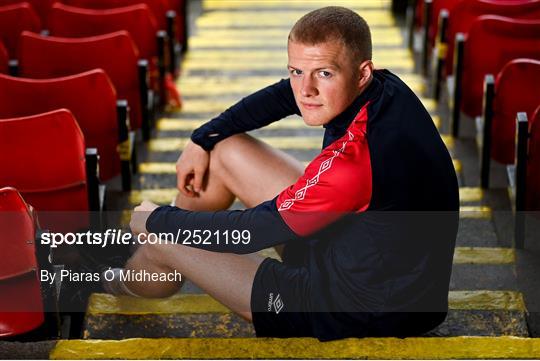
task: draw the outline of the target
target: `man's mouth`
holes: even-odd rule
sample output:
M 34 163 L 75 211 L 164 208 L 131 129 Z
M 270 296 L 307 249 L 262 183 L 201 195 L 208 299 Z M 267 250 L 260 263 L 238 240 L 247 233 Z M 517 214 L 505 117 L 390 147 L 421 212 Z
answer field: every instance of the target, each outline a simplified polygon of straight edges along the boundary
M 316 109 L 322 106 L 322 104 L 318 104 L 308 103 L 301 102 L 302 106 L 306 109 Z

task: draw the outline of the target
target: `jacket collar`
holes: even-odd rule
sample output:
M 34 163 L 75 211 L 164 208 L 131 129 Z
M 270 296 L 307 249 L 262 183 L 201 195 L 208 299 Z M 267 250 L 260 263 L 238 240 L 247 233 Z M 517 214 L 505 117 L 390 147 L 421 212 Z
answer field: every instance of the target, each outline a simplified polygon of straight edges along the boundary
M 373 79 L 366 89 L 354 100 L 353 103 L 340 114 L 331 121 L 323 126 L 328 132 L 333 133 L 345 131 L 363 106 L 369 101 L 375 98 L 380 92 L 383 86 L 381 79 L 382 78 L 378 71 L 373 71 Z

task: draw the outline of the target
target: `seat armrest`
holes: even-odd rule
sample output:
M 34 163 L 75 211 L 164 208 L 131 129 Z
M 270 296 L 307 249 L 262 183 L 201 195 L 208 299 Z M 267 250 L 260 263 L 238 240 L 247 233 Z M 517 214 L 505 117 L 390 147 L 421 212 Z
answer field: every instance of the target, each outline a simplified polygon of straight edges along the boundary
M 19 75 L 19 63 L 17 59 L 10 59 L 8 62 L 8 74 L 15 77 Z

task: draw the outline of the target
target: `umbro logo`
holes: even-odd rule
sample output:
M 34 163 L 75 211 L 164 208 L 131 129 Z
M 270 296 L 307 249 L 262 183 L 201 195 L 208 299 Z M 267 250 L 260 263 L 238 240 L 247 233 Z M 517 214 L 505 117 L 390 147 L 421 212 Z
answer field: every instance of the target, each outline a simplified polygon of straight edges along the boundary
M 279 294 L 278 293 L 274 300 L 274 294 L 270 292 L 269 296 L 268 307 L 268 311 L 272 311 L 273 308 L 275 312 L 277 315 L 284 307 L 284 303 Z

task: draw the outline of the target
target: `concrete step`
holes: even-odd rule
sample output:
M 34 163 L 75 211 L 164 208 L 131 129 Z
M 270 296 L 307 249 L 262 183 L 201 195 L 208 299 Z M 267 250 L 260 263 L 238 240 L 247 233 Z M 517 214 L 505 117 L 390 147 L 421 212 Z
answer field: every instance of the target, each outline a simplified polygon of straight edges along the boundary
M 163 337 L 251 337 L 255 336 L 252 324 L 243 320 L 211 297 L 204 294 L 181 294 L 165 299 L 146 299 L 123 296 L 117 297 L 106 294 L 93 294 L 90 299 L 86 317 L 86 325 L 84 337 L 90 339 L 120 339 L 138 337 L 158 338 Z M 449 295 L 450 313 L 445 322 L 429 334 L 449 336 L 498 336 L 503 335 L 528 336 L 525 317 L 525 308 L 521 294 L 513 291 L 500 291 L 476 290 L 474 291 L 451 291 Z

